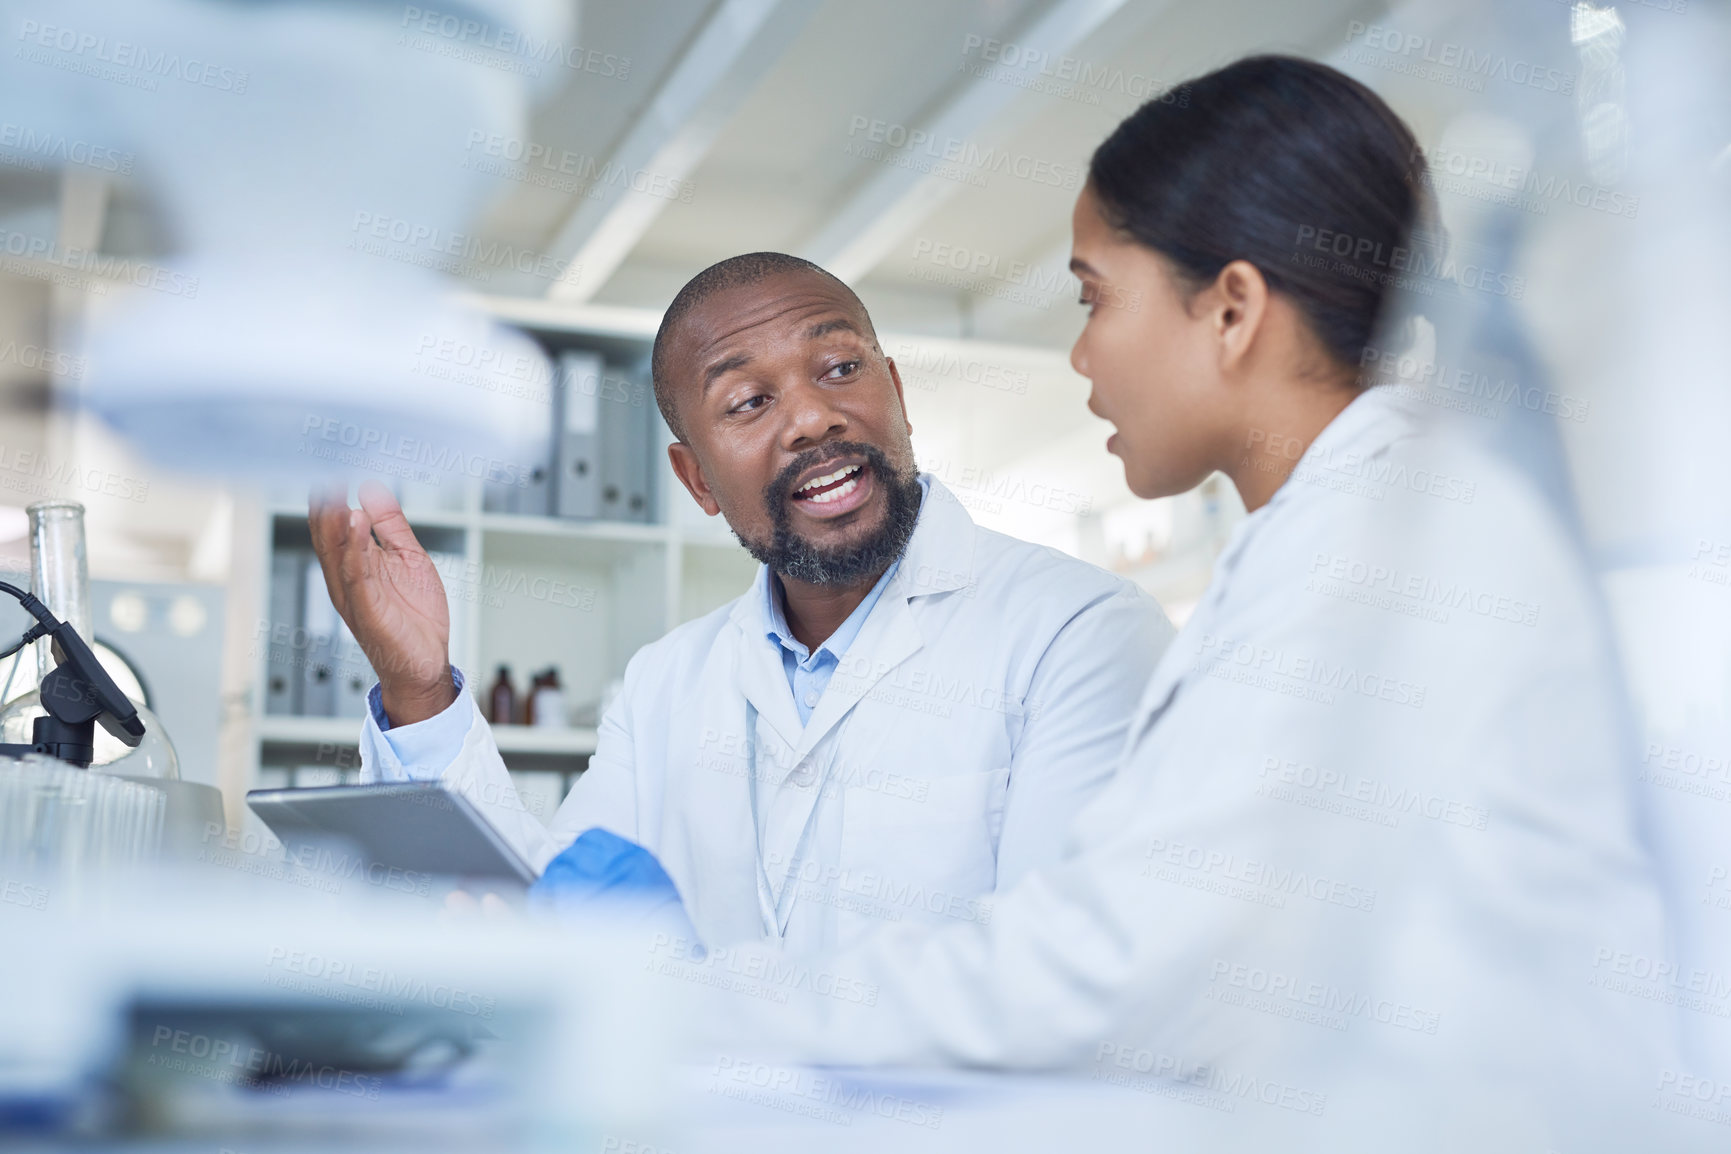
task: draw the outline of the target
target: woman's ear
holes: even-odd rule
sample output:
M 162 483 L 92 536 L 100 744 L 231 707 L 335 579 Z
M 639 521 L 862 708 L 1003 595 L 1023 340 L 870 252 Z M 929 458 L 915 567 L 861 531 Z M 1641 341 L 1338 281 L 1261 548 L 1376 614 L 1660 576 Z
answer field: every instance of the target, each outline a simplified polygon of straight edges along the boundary
M 1220 345 L 1222 371 L 1229 371 L 1245 363 L 1267 316 L 1270 290 L 1261 272 L 1247 260 L 1230 261 L 1219 272 L 1213 286 L 1210 318 Z

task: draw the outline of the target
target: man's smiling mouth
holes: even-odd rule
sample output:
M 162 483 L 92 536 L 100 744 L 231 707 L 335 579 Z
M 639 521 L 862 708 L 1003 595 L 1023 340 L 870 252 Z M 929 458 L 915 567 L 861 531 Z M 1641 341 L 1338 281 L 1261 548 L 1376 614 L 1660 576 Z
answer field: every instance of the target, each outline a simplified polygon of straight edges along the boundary
M 864 464 L 855 463 L 814 478 L 795 490 L 792 495 L 795 500 L 809 501 L 815 504 L 824 504 L 844 499 L 858 487 Z

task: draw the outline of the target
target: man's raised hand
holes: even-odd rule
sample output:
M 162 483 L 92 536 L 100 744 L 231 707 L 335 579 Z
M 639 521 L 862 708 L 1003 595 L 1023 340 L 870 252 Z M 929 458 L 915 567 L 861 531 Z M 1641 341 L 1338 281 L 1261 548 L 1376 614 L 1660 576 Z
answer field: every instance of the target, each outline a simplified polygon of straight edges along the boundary
M 446 709 L 456 698 L 448 662 L 449 614 L 442 582 L 428 554 L 417 541 L 397 501 L 381 483 L 366 480 L 359 488 L 359 510 L 348 507 L 346 487 L 312 492 L 309 503 L 309 527 L 333 605 L 349 627 L 379 677 L 383 708 L 394 727 L 424 720 Z

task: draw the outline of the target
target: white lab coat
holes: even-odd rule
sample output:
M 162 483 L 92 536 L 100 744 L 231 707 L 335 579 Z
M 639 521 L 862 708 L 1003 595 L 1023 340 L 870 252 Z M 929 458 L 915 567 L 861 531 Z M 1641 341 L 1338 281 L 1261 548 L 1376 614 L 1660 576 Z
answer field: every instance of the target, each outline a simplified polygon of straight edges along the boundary
M 1454 1148 L 1567 1148 L 1557 1127 L 1582 1127 L 1593 1145 L 1613 1104 L 1643 1115 L 1667 1043 L 1663 990 L 1629 989 L 1622 957 L 1660 958 L 1661 913 L 1632 817 L 1619 682 L 1593 589 L 1548 508 L 1509 467 L 1414 418 L 1375 389 L 1330 423 L 1275 499 L 1242 522 L 1218 561 L 1216 578 L 1141 695 L 1118 774 L 1070 828 L 1065 861 L 995 897 L 990 919 L 945 927 L 888 927 L 810 964 L 746 945 L 705 963 L 727 972 L 780 974 L 788 998 L 740 997 L 720 1007 L 717 1030 L 728 1045 L 766 1046 L 785 1061 L 1067 1068 L 1148 1093 L 1192 1093 L 1294 1142 L 1322 1115 L 1343 1141 L 1372 1134 Z
M 982 917 L 980 896 L 1058 858 L 1063 829 L 1110 777 L 1136 697 L 1174 631 L 1153 599 L 1126 580 L 1052 550 L 979 528 L 944 485 L 931 478 L 906 554 L 802 727 L 777 645 L 766 636 L 762 613 L 764 568 L 749 593 L 641 649 L 628 664 L 622 692 L 601 721 L 597 753 L 548 828 L 520 804 L 490 733 L 469 695 L 458 706 L 474 713 L 462 750 L 447 767 L 402 767 L 369 716 L 362 741 L 364 781 L 436 776 L 471 797 L 537 869 L 587 828 L 603 827 L 653 850 L 677 885 L 698 932 L 711 943 L 774 937 L 760 900 L 745 728 L 748 698 L 757 711 L 757 779 L 764 826 L 762 859 L 772 899 L 798 873 L 784 933 L 790 947 L 815 948 L 840 945 L 881 921 L 935 922 Z M 794 870 L 795 848 L 814 806 L 818 807 L 803 865 Z

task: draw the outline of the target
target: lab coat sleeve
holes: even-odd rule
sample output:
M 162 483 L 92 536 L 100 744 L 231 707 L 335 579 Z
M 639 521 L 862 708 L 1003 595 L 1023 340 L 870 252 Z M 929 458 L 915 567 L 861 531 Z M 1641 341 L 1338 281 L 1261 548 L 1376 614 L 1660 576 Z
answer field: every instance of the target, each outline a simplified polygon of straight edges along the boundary
M 600 719 L 596 751 L 550 824 L 550 837 L 559 850 L 569 845 L 588 829 L 601 828 L 655 851 L 657 847 L 649 835 L 653 823 L 640 813 L 634 751 L 634 727 L 644 693 L 643 666 L 650 656 L 641 650 L 628 664 L 621 691 Z
M 383 730 L 378 723 L 379 709 L 370 709 L 363 726 L 361 782 L 437 781 L 468 796 L 529 864 L 539 870 L 584 831 L 599 826 L 630 840 L 638 839 L 632 768 L 630 723 L 634 660 L 627 673 L 626 687 L 602 720 L 597 749 L 587 768 L 555 815 L 531 813 L 516 791 L 488 725 L 459 677 L 457 699 L 441 715 L 412 725 Z
M 386 781 L 436 781 L 443 770 L 455 757 L 470 726 L 470 711 L 462 700 L 465 683 L 461 671 L 453 668 L 452 679 L 457 695 L 449 706 L 434 717 L 406 725 L 392 726 L 383 710 L 380 686 L 376 683 L 368 694 L 368 724 L 364 731 L 365 744 L 376 745 L 380 735 L 393 758 L 372 758 L 371 765 L 382 766 Z
M 1026 722 L 1014 751 L 998 855 L 997 890 L 1008 890 L 1032 869 L 1059 861 L 1068 825 L 1112 775 L 1122 753 L 1127 724 L 1144 687 L 1175 632 L 1156 600 L 1132 586 L 1122 586 L 1088 603 L 1058 631 L 1036 665 L 1026 698 Z
M 458 697 L 447 710 L 432 719 L 404 727 L 395 743 L 378 724 L 376 710 L 368 710 L 360 742 L 362 784 L 434 780 L 466 797 L 537 872 L 563 847 L 554 843 L 542 819 L 528 810 L 514 787 L 492 735 L 474 698 L 459 685 Z M 446 746 L 453 736 L 459 740 Z

